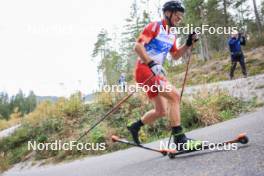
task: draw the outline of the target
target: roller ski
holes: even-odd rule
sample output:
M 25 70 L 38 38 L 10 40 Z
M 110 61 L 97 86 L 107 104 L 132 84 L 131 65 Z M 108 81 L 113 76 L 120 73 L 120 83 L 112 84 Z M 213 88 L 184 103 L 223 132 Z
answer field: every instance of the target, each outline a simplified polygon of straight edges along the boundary
M 162 154 L 163 156 L 167 156 L 171 159 L 175 158 L 178 155 L 180 155 L 195 152 L 202 151 L 201 149 L 205 150 L 209 149 L 209 146 L 202 146 L 202 142 L 200 141 L 195 140 L 187 138 L 186 144 L 188 150 L 187 150 L 184 148 L 180 148 L 180 150 L 170 149 L 162 149 L 164 150 L 147 147 L 141 144 L 138 144 L 136 143 L 123 138 L 118 138 L 120 137 L 114 135 L 111 137 L 113 142 L 123 143 L 124 144 L 137 147 L 154 152 Z M 220 147 L 225 145 L 234 143 L 247 144 L 249 140 L 245 133 L 241 133 L 243 134 L 238 135 L 235 139 L 227 141 L 220 143 L 210 144 L 212 148 L 212 145 Z
M 177 155 L 188 154 L 186 153 L 196 152 L 209 149 L 211 148 L 209 147 L 213 147 L 222 147 L 228 144 L 238 143 L 243 144 L 247 144 L 249 140 L 245 133 L 240 133 L 235 139 L 227 141 L 220 143 L 210 143 L 210 146 L 208 145 L 204 145 L 197 143 L 197 141 L 194 142 L 194 145 L 192 145 L 189 143 L 192 143 L 194 141 L 187 143 L 187 149 L 189 144 L 189 146 L 189 149 L 187 150 L 170 150 L 167 154 L 171 159 L 175 158 Z
M 125 144 L 132 146 L 138 147 L 143 149 L 159 153 L 163 155 L 164 156 L 165 156 L 169 153 L 173 153 L 175 151 L 170 150 L 172 151 L 168 150 L 161 150 L 148 147 L 144 146 L 145 145 L 134 143 L 136 142 L 129 141 L 123 138 L 119 138 L 118 136 L 112 135 L 111 139 L 112 139 L 113 142 L 117 142 Z

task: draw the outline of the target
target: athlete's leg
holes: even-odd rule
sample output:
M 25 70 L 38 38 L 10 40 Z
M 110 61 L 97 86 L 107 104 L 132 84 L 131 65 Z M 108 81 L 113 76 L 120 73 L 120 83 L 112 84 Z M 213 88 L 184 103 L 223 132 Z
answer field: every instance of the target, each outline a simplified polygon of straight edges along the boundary
M 179 94 L 173 86 L 170 86 L 171 90 L 162 92 L 158 92 L 160 93 L 158 94 L 167 99 L 168 103 L 167 102 L 168 110 L 168 116 L 170 120 L 172 128 L 180 125 L 180 96 Z
M 156 96 L 151 99 L 152 103 L 153 102 L 155 109 L 153 109 L 144 114 L 144 115 L 141 119 L 142 123 L 145 124 L 150 124 L 152 123 L 157 119 L 161 117 L 166 116 L 166 109 L 167 111 L 166 103 L 166 99 L 163 97 L 159 95 Z
M 171 126 L 173 137 L 174 142 L 177 146 L 177 149 L 180 150 L 184 149 L 183 145 L 184 147 L 185 145 L 187 150 L 192 150 L 201 146 L 201 141 L 198 141 L 187 138 L 185 134 L 181 125 L 180 108 L 180 96 L 179 94 L 174 87 L 170 86 L 171 90 L 169 91 L 159 92 L 159 96 L 160 95 L 164 97 L 168 100 L 168 107 L 169 111 L 168 112 L 168 116 L 171 122 Z
M 132 124 L 128 126 L 128 130 L 131 132 L 133 139 L 135 143 L 140 144 L 139 137 L 139 131 L 142 126 L 146 124 L 150 124 L 154 122 L 157 119 L 166 115 L 166 99 L 159 95 L 154 96 L 156 97 L 151 98 L 152 102 L 154 103 L 155 109 L 153 109 L 144 114 L 144 116 L 139 120 Z

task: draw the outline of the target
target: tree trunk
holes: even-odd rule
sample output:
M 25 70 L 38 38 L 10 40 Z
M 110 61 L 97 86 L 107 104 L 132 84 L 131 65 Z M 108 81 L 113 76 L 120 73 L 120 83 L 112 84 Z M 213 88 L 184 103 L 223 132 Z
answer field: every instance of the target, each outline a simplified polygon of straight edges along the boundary
M 260 36 L 262 32 L 261 27 L 260 19 L 257 9 L 256 5 L 256 1 L 254 0 L 253 1 L 254 11 L 255 13 L 256 21 L 259 33 Z
M 208 46 L 208 42 L 207 38 L 205 34 L 201 34 L 200 37 L 201 35 L 201 52 L 202 58 L 206 61 L 211 59 L 209 52 Z M 200 15 L 202 24 L 207 24 L 207 20 L 206 16 L 207 17 L 203 6 L 200 6 L 199 11 L 200 9 Z
M 208 43 L 206 35 L 201 35 L 201 47 L 202 45 L 201 50 L 202 50 L 201 55 L 202 53 L 202 58 L 206 61 L 211 59 L 211 58 L 208 47 Z
M 229 23 L 228 21 L 227 6 L 227 0 L 223 0 L 224 12 L 224 26 L 227 27 Z M 222 50 L 224 50 L 224 49 L 226 45 L 226 44 L 225 40 L 223 40 L 221 40 L 222 45 L 221 43 Z M 226 37 L 226 35 L 224 34 L 222 34 L 223 38 L 225 39 Z
M 227 4 L 226 0 L 223 0 L 224 12 L 224 20 L 225 24 L 223 25 L 228 26 L 228 21 L 227 8 Z

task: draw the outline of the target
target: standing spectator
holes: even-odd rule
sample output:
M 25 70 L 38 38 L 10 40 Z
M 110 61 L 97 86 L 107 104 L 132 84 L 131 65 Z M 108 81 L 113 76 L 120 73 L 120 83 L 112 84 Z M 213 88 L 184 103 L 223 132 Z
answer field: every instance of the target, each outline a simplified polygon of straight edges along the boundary
M 120 78 L 119 76 L 118 84 L 122 86 L 124 88 L 126 83 L 125 78 L 126 80 L 125 75 L 125 73 L 121 73 Z
M 229 47 L 231 54 L 231 64 L 230 75 L 230 79 L 233 79 L 234 77 L 234 72 L 236 68 L 237 62 L 239 62 L 242 70 L 242 72 L 245 78 L 247 77 L 247 73 L 244 56 L 241 47 L 241 45 L 244 45 L 244 47 L 246 43 L 245 36 L 240 33 L 237 32 L 239 31 L 234 30 L 231 35 L 231 36 L 228 41 Z

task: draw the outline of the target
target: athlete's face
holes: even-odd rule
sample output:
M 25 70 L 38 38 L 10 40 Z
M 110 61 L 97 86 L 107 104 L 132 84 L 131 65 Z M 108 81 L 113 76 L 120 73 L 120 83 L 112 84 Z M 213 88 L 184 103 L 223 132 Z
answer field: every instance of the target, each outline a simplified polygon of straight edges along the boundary
M 183 17 L 184 14 L 182 12 L 176 11 L 178 12 L 174 12 L 172 13 L 171 22 L 173 25 L 174 26 L 175 26 L 182 21 Z
M 171 23 L 174 27 L 175 26 L 179 23 L 180 23 L 183 18 L 184 13 L 178 11 L 176 12 L 172 12 L 168 11 L 164 13 L 166 14 L 165 15 L 170 18 L 171 16 Z

